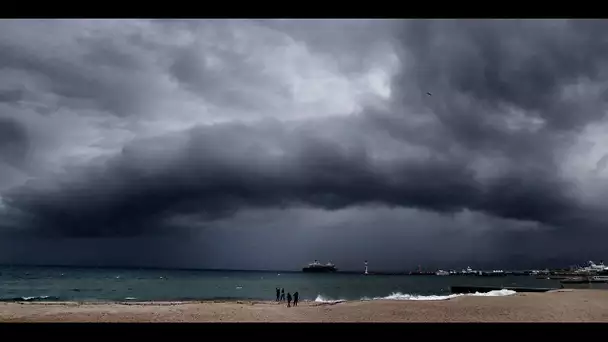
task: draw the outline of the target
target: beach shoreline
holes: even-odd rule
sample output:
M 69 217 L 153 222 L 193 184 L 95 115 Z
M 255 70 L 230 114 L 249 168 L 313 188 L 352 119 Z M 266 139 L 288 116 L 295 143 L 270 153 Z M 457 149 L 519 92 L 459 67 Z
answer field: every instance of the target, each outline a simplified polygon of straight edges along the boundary
M 462 296 L 446 300 L 432 301 L 394 300 L 348 301 L 337 303 L 301 302 L 299 306 L 288 308 L 286 304 L 269 301 L 235 300 L 168 301 L 73 302 L 0 302 L 0 322 L 7 322 L 608 322 L 608 291 L 596 290 L 557 290 L 545 293 L 518 293 L 510 296 L 494 297 Z

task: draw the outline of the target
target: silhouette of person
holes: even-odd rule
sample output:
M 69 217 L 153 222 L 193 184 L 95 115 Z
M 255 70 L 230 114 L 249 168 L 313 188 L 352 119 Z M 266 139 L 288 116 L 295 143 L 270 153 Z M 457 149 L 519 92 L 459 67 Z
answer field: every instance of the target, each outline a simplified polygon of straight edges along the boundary
M 291 307 L 292 296 L 291 293 L 288 292 L 287 295 L 287 299 L 288 303 L 287 307 Z
M 285 292 L 283 287 L 281 290 L 280 300 L 281 302 L 285 301 Z
M 280 300 L 280 290 L 277 286 L 276 291 L 276 301 L 279 302 Z
M 297 306 L 299 299 L 299 293 L 296 291 L 293 295 L 293 305 L 294 307 Z

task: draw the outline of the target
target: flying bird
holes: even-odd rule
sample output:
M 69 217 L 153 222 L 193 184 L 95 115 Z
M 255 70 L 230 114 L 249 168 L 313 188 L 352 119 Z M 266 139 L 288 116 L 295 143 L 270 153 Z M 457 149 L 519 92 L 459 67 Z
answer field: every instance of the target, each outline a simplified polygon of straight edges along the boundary
M 429 96 L 431 96 L 433 95 L 429 92 L 425 93 Z

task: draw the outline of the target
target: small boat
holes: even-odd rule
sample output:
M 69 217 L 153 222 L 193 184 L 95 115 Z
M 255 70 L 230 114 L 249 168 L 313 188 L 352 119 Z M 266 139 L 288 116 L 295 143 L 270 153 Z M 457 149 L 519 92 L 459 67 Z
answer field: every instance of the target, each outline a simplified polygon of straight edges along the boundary
M 440 276 L 446 276 L 450 275 L 450 273 L 446 271 L 442 270 L 438 270 L 435 274 L 435 275 Z
M 562 288 L 577 289 L 608 289 L 608 276 L 580 276 L 582 277 L 577 277 L 565 279 L 560 281 Z

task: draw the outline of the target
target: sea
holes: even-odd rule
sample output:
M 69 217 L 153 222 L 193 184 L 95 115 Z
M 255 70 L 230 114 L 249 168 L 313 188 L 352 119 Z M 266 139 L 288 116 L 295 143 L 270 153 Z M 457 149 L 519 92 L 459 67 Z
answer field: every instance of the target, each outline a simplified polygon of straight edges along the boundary
M 436 276 L 333 274 L 315 274 L 296 272 L 258 271 L 219 271 L 197 270 L 141 269 L 12 266 L 0 266 L 0 301 L 175 301 L 198 300 L 275 300 L 276 288 L 285 288 L 285 293 L 298 291 L 301 301 L 331 302 L 386 299 L 393 300 L 441 300 L 455 297 L 450 292 L 450 286 L 457 285 L 560 288 L 559 281 L 528 276 L 483 277 L 467 276 Z M 475 294 L 485 296 L 511 295 L 513 291 L 502 290 Z

